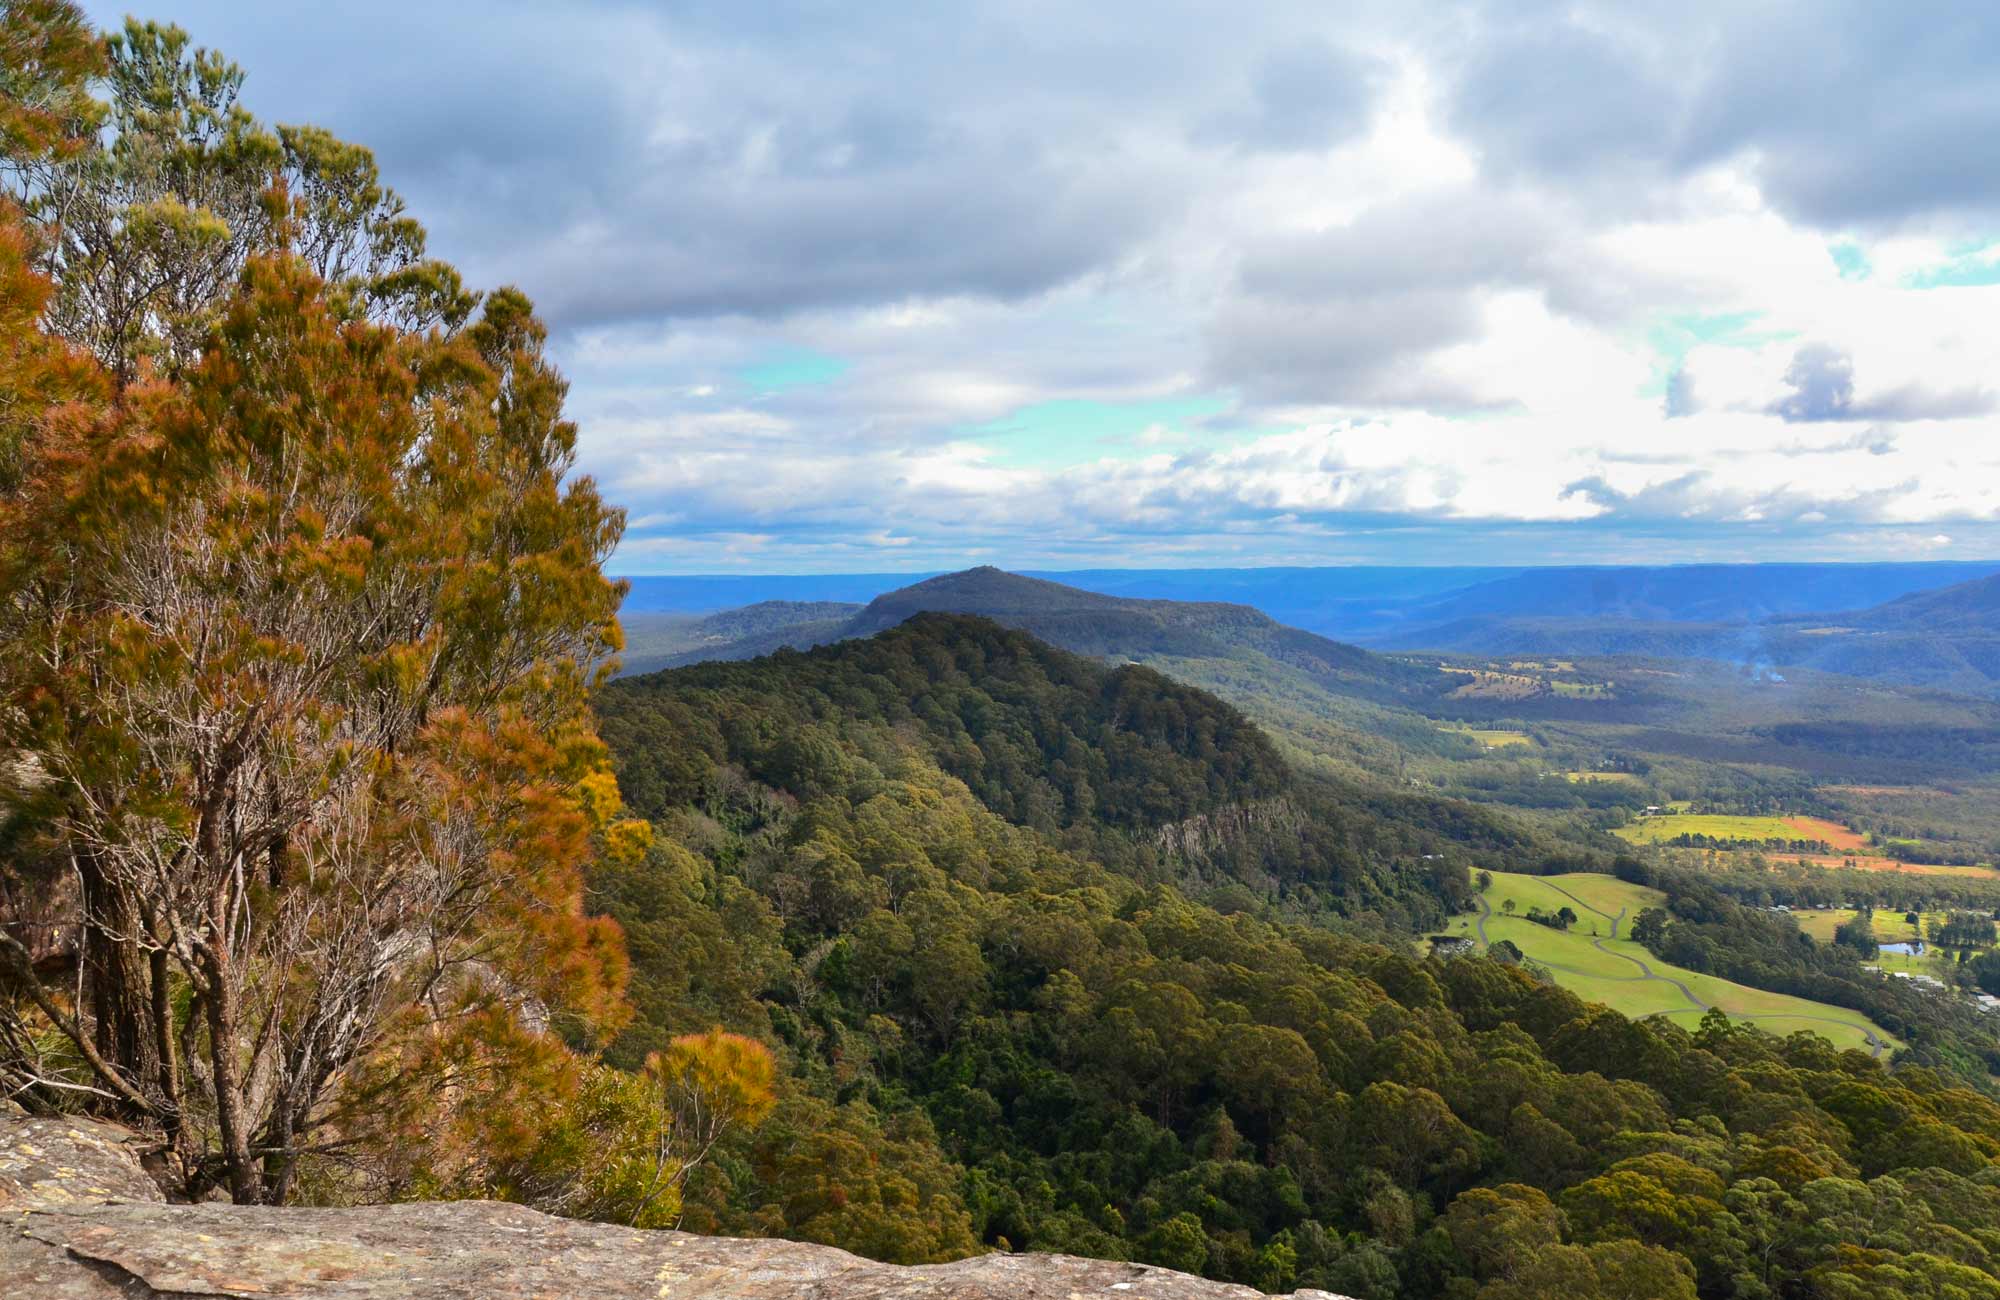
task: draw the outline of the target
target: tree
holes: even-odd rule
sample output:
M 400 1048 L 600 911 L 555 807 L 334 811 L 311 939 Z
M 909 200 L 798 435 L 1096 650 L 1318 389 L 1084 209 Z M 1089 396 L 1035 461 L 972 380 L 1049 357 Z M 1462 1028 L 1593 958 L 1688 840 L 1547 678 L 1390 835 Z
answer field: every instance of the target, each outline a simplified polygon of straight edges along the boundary
M 1834 937 L 1835 944 L 1849 949 L 1864 959 L 1871 959 L 1879 955 L 1879 945 L 1872 928 L 1872 913 L 1864 908 L 1852 918 L 1836 926 Z
M 476 303 L 449 265 L 425 258 L 425 235 L 395 194 L 382 186 L 372 154 L 314 127 L 265 128 L 239 102 L 244 72 L 217 52 L 194 47 L 180 28 L 132 19 L 108 43 L 106 119 L 100 144 L 13 167 L 17 195 L 37 230 L 44 267 L 59 285 L 46 317 L 50 331 L 93 352 L 119 387 L 134 381 L 147 358 L 175 375 L 194 364 L 250 260 L 286 246 L 326 283 L 328 300 L 343 318 L 374 317 L 414 329 L 461 326 Z
M 1665 909 L 1657 907 L 1643 908 L 1634 920 L 1630 933 L 1631 939 L 1650 949 L 1663 938 L 1671 917 Z
M 0 814 L 21 833 L 3 865 L 17 895 L 47 897 L 73 881 L 60 921 L 79 937 L 74 1002 L 35 975 L 22 940 L 0 939 L 26 1003 L 7 1011 L 4 1068 L 12 1087 L 49 1097 L 79 1089 L 115 1116 L 161 1132 L 176 1179 L 191 1196 L 222 1182 L 238 1202 L 279 1201 L 323 1129 L 351 1133 L 383 1106 L 346 1095 L 357 1066 L 412 1033 L 438 1049 L 501 1004 L 589 1035 L 621 1020 L 624 955 L 615 924 L 581 915 L 581 869 L 595 855 L 643 852 L 645 826 L 627 822 L 587 702 L 617 641 L 617 589 L 599 571 L 623 522 L 571 468 L 576 437 L 526 299 L 507 290 L 456 340 L 350 320 L 298 257 L 257 258 L 181 384 L 144 383 L 83 427 L 52 421 L 30 447 L 28 487 L 0 505 L 0 775 Z M 76 1068 L 30 1046 L 58 1029 Z
M 1509 1182 L 1494 1188 L 1476 1188 L 1458 1196 L 1441 1219 L 1455 1249 L 1472 1265 L 1474 1277 L 1482 1281 L 1494 1278 L 1511 1279 L 1519 1276 L 1540 1249 L 1560 1243 L 1563 1225 L 1561 1213 L 1540 1189 Z
M 757 1127 L 775 1106 L 776 1060 L 760 1042 L 716 1028 L 703 1034 L 678 1036 L 666 1051 L 649 1056 L 642 1071 L 661 1096 L 660 1114 L 654 1137 L 655 1171 L 649 1200 L 671 1186 L 676 1194 L 689 1175 L 707 1160 L 720 1142 L 735 1131 Z
M 0 181 L 11 181 L 16 190 L 86 149 L 100 109 L 87 92 L 87 81 L 103 67 L 103 49 L 80 12 L 65 0 L 0 0 Z M 49 413 L 76 401 L 91 406 L 104 400 L 96 370 L 37 328 L 53 287 L 33 269 L 41 248 L 9 198 L 0 195 L 0 498 L 18 486 L 23 446 Z
M 47 168 L 79 155 L 90 146 L 90 134 L 102 117 L 102 108 L 89 94 L 87 82 L 104 68 L 105 49 L 81 11 L 69 0 L 0 0 L 0 175 L 6 175 L 18 192 L 34 185 Z

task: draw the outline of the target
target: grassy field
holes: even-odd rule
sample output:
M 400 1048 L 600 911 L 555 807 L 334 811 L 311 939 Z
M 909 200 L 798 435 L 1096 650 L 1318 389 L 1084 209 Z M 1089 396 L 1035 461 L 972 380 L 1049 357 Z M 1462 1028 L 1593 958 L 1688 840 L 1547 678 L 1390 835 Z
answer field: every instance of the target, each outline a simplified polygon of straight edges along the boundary
M 1914 974 L 1937 974 L 1938 950 L 1928 946 L 1925 929 L 1933 919 L 1943 920 L 1946 914 L 1939 912 L 1921 913 L 1915 926 L 1906 921 L 1904 911 L 1876 910 L 1873 916 L 1872 928 L 1879 943 L 1925 941 L 1927 949 L 1921 954 L 1883 952 L 1872 964 L 1886 971 Z M 1856 916 L 1854 909 L 1836 909 L 1822 912 L 1814 911 L 1794 913 L 1800 929 L 1821 942 L 1832 943 L 1835 928 Z
M 1818 841 L 1828 844 L 1830 853 L 1795 853 L 1782 850 L 1770 850 L 1773 861 L 1793 861 L 1805 865 L 1923 875 L 1993 878 L 1997 874 L 1992 867 L 1972 865 L 1935 865 L 1904 863 L 1876 848 L 1872 853 L 1865 837 L 1839 822 L 1813 817 L 1741 816 L 1677 812 L 1673 815 L 1648 817 L 1614 829 L 1614 834 L 1634 844 L 1664 844 L 1684 835 L 1700 835 L 1725 844 L 1732 842 L 1756 848 L 1770 841 Z
M 1785 853 L 1771 855 L 1774 862 L 1796 862 L 1800 864 L 1833 868 L 1848 868 L 1865 871 L 1893 872 L 1912 875 L 1976 877 L 1990 879 L 1998 873 L 1990 866 L 1903 863 L 1889 858 L 1866 855 L 1801 855 Z
M 1859 852 L 1869 848 L 1866 838 L 1843 824 L 1822 818 L 1796 816 L 1783 819 L 1786 824 L 1798 833 L 1799 838 L 1819 840 L 1827 843 L 1837 852 L 1854 851 Z
M 1887 1046 L 1895 1045 L 1886 1033 L 1855 1012 L 1799 998 L 1754 989 L 1663 963 L 1624 935 L 1640 909 L 1661 902 L 1663 895 L 1604 874 L 1580 873 L 1542 877 L 1494 871 L 1492 885 L 1485 895 L 1484 942 L 1511 940 L 1530 959 L 1549 968 L 1559 983 L 1582 996 L 1634 1017 L 1661 1014 L 1692 1029 L 1711 1005 L 1779 1035 L 1806 1028 L 1841 1046 L 1870 1050 L 1870 1033 Z M 1524 919 L 1531 906 L 1553 913 L 1566 905 L 1581 918 L 1567 933 Z M 1450 932 L 1480 941 L 1480 916 L 1475 914 L 1453 919 Z M 1504 914 L 1510 900 L 1518 916 Z
M 1565 778 L 1572 783 L 1599 781 L 1628 784 L 1636 786 L 1644 784 L 1643 779 L 1632 773 L 1613 771 L 1597 771 L 1579 770 L 1564 773 Z
M 1666 816 L 1649 817 L 1616 829 L 1615 833 L 1633 843 L 1661 843 L 1685 835 L 1701 835 L 1717 840 L 1759 844 L 1771 840 L 1789 841 L 1827 838 L 1804 829 L 1795 822 L 1802 820 L 1768 816 L 1746 816 L 1684 813 Z
M 1523 731 L 1500 729 L 1481 729 L 1465 727 L 1444 727 L 1444 731 L 1468 736 L 1486 748 L 1492 749 L 1533 745 L 1533 738 Z

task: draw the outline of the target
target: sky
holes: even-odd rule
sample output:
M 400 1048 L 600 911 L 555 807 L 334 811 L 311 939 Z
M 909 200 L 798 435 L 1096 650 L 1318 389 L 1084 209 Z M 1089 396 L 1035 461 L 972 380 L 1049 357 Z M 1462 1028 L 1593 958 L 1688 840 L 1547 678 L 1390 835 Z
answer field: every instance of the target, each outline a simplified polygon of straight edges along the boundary
M 1695 0 L 1671 6 L 1498 0 L 1442 3 L 826 3 L 791 0 L 520 4 L 497 0 L 309 5 L 162 0 L 138 16 L 174 21 L 245 66 L 247 105 L 272 122 L 313 122 L 372 149 L 441 254 L 482 285 L 519 284 L 546 314 L 581 432 L 581 465 L 630 516 L 613 569 L 634 574 L 1351 563 L 1480 564 L 2000 557 L 2000 10 L 1973 3 Z

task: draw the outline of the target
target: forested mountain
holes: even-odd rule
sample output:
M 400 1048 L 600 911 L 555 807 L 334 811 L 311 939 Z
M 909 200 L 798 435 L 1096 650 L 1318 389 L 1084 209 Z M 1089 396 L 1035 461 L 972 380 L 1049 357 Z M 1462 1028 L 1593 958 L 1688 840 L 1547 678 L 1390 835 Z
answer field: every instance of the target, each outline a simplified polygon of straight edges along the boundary
M 686 1187 L 689 1227 L 787 1234 L 915 1261 L 996 1245 L 1142 1259 L 1275 1289 L 1308 1284 L 1362 1297 L 1998 1296 L 2000 1106 L 1941 1077 L 1709 1020 L 1695 1034 L 1662 1022 L 1634 1023 L 1495 960 L 1415 960 L 1381 922 L 1463 882 L 1468 839 L 1494 865 L 1520 857 L 1475 810 L 1420 799 L 1395 808 L 1325 808 L 1232 708 L 1143 668 L 1090 662 L 978 619 L 923 614 L 869 640 L 625 680 L 599 706 L 629 799 L 657 828 L 649 859 L 600 869 L 594 894 L 629 936 L 638 1020 L 612 1047 L 612 1060 L 634 1062 L 676 1034 L 716 1024 L 778 1044 L 784 1065 L 776 1112 L 760 1127 L 734 1133 Z
M 1978 579 L 1934 590 L 1925 590 L 1857 612 L 1828 616 L 1825 623 L 1878 632 L 1905 631 L 1952 635 L 2000 636 L 2000 574 L 1991 574 Z
M 1291 771 L 1261 730 L 1223 701 L 1137 665 L 1114 666 L 1059 650 L 981 618 L 923 613 L 877 636 L 755 661 L 708 664 L 619 682 L 600 703 L 604 732 L 619 757 L 621 786 L 636 810 L 652 815 L 695 799 L 718 770 L 738 766 L 752 779 L 787 788 L 840 780 L 840 741 L 886 731 L 961 782 L 994 813 L 1144 878 L 1195 887 L 1222 880 L 1244 883 L 1307 908 L 1369 914 L 1405 932 L 1466 904 L 1465 873 L 1473 852 L 1503 853 L 1534 862 L 1589 860 L 1589 850 L 1533 832 L 1502 813 L 1459 802 L 1312 777 Z
M 865 637 L 894 626 L 920 612 L 972 613 L 1027 632 L 1049 643 L 1083 655 L 1135 659 L 1157 656 L 1196 659 L 1261 657 L 1296 669 L 1338 694 L 1379 701 L 1420 701 L 1441 697 L 1452 684 L 1433 669 L 1413 666 L 1280 624 L 1252 607 L 1234 604 L 1116 597 L 985 567 L 930 579 L 880 596 L 822 640 Z M 769 636 L 752 636 L 737 643 L 683 654 L 679 662 L 749 657 L 778 648 Z

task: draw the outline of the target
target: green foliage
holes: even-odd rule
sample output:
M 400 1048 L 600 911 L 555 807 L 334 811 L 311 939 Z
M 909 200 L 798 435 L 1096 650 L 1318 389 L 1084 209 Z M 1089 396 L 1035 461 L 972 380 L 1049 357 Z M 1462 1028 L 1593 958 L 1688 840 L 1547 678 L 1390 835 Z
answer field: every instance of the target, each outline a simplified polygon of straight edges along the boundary
M 196 47 L 178 27 L 131 19 L 109 40 L 103 127 L 98 144 L 19 171 L 18 193 L 43 245 L 43 260 L 58 288 L 44 322 L 50 332 L 92 352 L 121 387 L 138 376 L 142 360 L 175 375 L 196 361 L 247 264 L 257 256 L 288 250 L 328 284 L 328 298 L 347 319 L 367 316 L 408 329 L 459 328 L 477 303 L 451 266 L 425 257 L 425 233 L 381 180 L 371 152 L 310 126 L 266 127 L 241 104 L 244 71 L 216 51 Z
M 2000 1106 L 1922 1070 L 1898 1072 L 1805 1033 L 1781 1040 L 1711 1016 L 1698 1031 L 1625 1019 L 1494 960 L 1424 960 L 1347 933 L 1338 908 L 1294 906 L 1307 881 L 1335 902 L 1361 887 L 1338 861 L 1283 875 L 1198 842 L 1161 845 L 1158 830 L 1303 796 L 1213 704 L 1153 674 L 1113 673 L 971 619 L 925 618 L 870 641 L 627 682 L 606 698 L 604 728 L 659 834 L 646 863 L 600 870 L 601 899 L 631 935 L 639 1021 L 612 1050 L 630 1057 L 714 1020 L 774 1044 L 784 1063 L 779 1114 L 688 1182 L 690 1225 L 804 1235 L 902 1259 L 934 1258 L 990 1245 L 1140 1259 L 1265 1287 L 1314 1286 L 1353 1296 L 1762 1295 L 1813 1284 L 1827 1294 L 1948 1267 L 1988 1276 L 1988 1246 L 1939 1248 L 1990 1221 Z M 1884 1205 L 1950 1231 L 1892 1240 L 1809 1206 L 1851 1185 L 1883 1223 Z M 790 1162 L 789 1107 L 877 1152 L 873 1167 L 847 1159 L 839 1141 Z M 1143 795 L 1151 771 L 1184 780 L 1180 806 L 1164 809 Z M 1091 781 L 1100 801 L 1079 807 L 1056 764 Z M 1402 890 L 1429 889 L 1416 863 L 1402 862 Z M 1208 729 L 1160 725 L 1166 717 L 1215 719 Z

